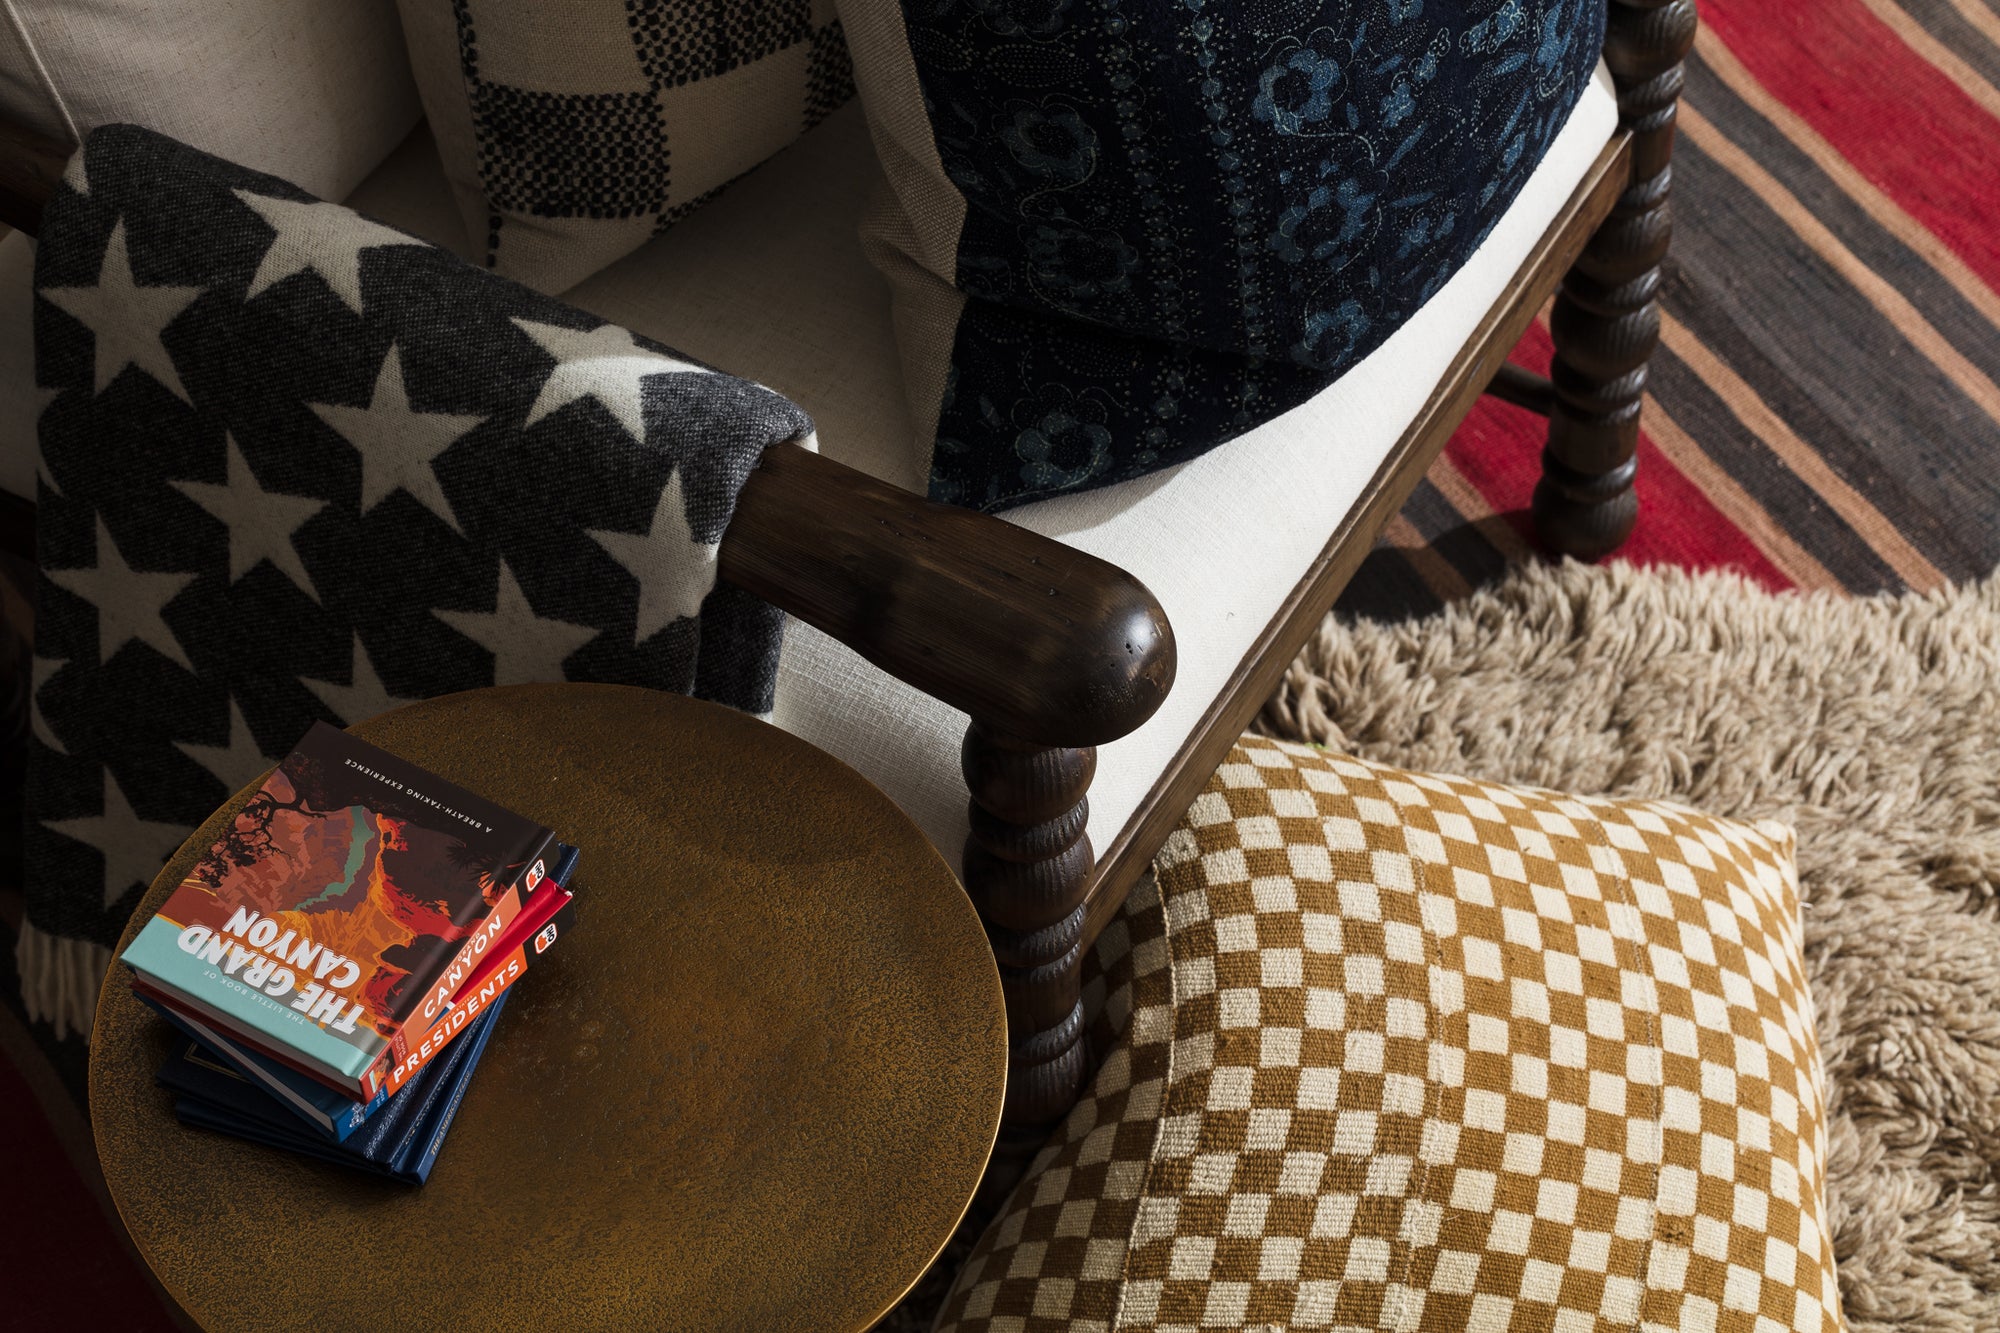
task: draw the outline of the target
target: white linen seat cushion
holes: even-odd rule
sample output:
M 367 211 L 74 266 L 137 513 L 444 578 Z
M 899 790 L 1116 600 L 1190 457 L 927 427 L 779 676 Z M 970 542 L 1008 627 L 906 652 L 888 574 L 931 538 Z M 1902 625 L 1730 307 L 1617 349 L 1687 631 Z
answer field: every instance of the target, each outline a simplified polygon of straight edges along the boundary
M 1615 130 L 1616 102 L 1601 66 L 1543 163 L 1470 261 L 1402 330 L 1318 397 L 1207 455 L 1148 478 L 1017 508 L 1001 517 L 1106 559 L 1139 577 L 1161 601 L 1176 631 L 1178 680 L 1162 711 L 1132 735 L 1102 748 L 1090 798 L 1090 838 L 1101 849 L 1115 837 L 1305 571 Z M 814 416 L 823 452 L 882 479 L 922 493 L 885 283 L 861 255 L 857 226 L 880 175 L 859 106 L 848 106 L 661 237 L 564 294 L 565 300 L 791 396 Z M 773 721 L 846 761 L 897 801 L 956 867 L 968 821 L 958 757 L 967 717 L 887 675 L 832 638 L 794 620 L 786 630 Z M 467 254 L 469 249 L 434 147 L 420 130 L 350 197 L 351 205 Z
M 1102 747 L 1089 796 L 1089 837 L 1098 849 L 1109 846 L 1314 561 L 1337 526 L 1617 129 L 1616 97 L 1602 65 L 1530 181 L 1464 268 L 1385 344 L 1310 401 L 1201 457 L 1143 479 L 1027 505 L 1000 517 L 1120 565 L 1147 585 L 1163 605 L 1176 633 L 1177 681 L 1162 709 L 1135 733 Z M 848 762 L 892 796 L 957 867 L 968 825 L 959 751 L 968 717 L 883 673 L 831 638 L 794 621 L 782 654 L 774 722 Z M 819 418 L 821 449 L 865 468 L 831 419 Z M 900 406 L 885 400 L 874 420 L 901 424 Z M 736 372 L 761 377 L 764 369 L 735 363 Z M 696 339 L 683 335 L 681 345 L 701 355 Z M 881 355 L 894 352 L 884 323 Z

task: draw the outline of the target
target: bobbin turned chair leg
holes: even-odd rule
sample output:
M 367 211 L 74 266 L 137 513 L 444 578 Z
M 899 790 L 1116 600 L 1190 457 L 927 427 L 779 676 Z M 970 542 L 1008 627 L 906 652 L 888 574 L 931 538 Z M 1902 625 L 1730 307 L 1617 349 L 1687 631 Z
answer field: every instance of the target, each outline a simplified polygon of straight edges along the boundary
M 1635 455 L 1648 361 L 1659 339 L 1661 268 L 1671 238 L 1671 157 L 1684 57 L 1692 45 L 1697 23 L 1694 0 L 1610 0 L 1604 55 L 1617 89 L 1621 124 L 1633 133 L 1631 182 L 1562 283 L 1552 313 L 1554 400 L 1541 480 L 1533 496 L 1533 516 L 1543 542 L 1557 552 L 1592 560 L 1620 546 L 1636 522 Z
M 969 788 L 971 829 L 964 851 L 964 884 L 986 927 L 1001 975 L 1010 1040 L 1008 1087 L 999 1140 L 977 1203 L 981 1209 L 995 1209 L 1080 1092 L 1086 1063 L 1080 981 L 1088 889 L 1095 858 L 1087 835 L 1087 790 L 1096 766 L 1096 749 L 1049 748 L 1021 741 L 973 723 L 962 746 L 962 768 Z

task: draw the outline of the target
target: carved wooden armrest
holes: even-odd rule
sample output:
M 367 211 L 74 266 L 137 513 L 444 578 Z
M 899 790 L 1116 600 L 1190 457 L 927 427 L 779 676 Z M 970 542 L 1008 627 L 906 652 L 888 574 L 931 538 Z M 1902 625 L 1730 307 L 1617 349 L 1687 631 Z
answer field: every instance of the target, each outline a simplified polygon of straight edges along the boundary
M 1114 565 L 988 515 L 934 503 L 792 444 L 772 447 L 746 486 L 720 552 L 720 578 L 758 595 L 836 638 L 891 675 L 967 713 L 984 729 L 1036 747 L 1086 748 L 1127 734 L 1151 716 L 1166 696 L 1174 675 L 1173 637 L 1163 610 L 1143 584 Z
M 1144 584 L 1111 564 L 985 515 L 931 503 L 793 446 L 770 449 L 743 496 L 721 553 L 721 576 L 833 635 L 891 674 L 971 715 L 961 758 L 971 800 L 963 882 L 987 925 L 1006 995 L 1012 1051 L 1004 1137 L 1034 1143 L 1073 1100 L 1084 1072 L 1079 974 L 1094 857 L 1086 830 L 1096 745 L 1132 732 L 1164 702 L 1176 672 L 1173 634 L 1164 612 Z

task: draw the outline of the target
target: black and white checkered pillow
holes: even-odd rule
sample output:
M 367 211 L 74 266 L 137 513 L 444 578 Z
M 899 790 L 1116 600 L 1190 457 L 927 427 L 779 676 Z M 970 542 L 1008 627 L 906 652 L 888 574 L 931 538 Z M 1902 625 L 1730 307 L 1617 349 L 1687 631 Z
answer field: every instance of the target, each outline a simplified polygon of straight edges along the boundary
M 498 0 L 401 0 L 415 73 L 471 234 L 490 268 L 546 291 L 561 291 L 655 236 L 728 182 L 789 144 L 853 95 L 852 69 L 831 0 Z

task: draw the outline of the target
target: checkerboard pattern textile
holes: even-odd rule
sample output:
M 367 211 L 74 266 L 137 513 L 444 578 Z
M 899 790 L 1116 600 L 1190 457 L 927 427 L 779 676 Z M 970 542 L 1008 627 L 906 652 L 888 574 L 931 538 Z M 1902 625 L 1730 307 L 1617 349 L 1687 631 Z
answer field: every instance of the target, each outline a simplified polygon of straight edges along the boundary
M 1094 1084 L 974 1251 L 937 1324 L 948 1330 L 1126 1329 L 1733 1329 L 1801 1333 L 1842 1327 L 1822 1206 L 1825 1147 L 1822 1076 L 1803 971 L 1791 831 L 1709 818 L 1669 804 L 1595 800 L 1392 770 L 1294 744 L 1243 737 L 1156 861 L 1157 895 L 1135 896 L 1120 919 L 1133 949 L 1106 977 L 1129 992 L 1131 1019 Z
M 565 289 L 659 233 L 725 184 L 786 146 L 853 95 L 852 71 L 830 0 L 451 0 L 456 41 L 417 40 L 443 0 L 403 0 L 415 73 L 473 238 L 483 243 L 488 267 L 548 292 Z
M 1091 1050 L 1104 1055 L 1092 1086 L 1033 1164 L 1002 1215 L 981 1240 L 950 1296 L 939 1326 L 994 1330 L 1026 1328 L 1021 1316 L 1034 1314 L 1036 1327 L 1107 1329 L 1118 1304 L 1128 1244 L 1165 1095 L 1174 1016 L 1165 924 L 1155 883 L 1149 876 L 1134 888 L 1123 913 L 1104 930 L 1086 964 L 1085 1001 Z

